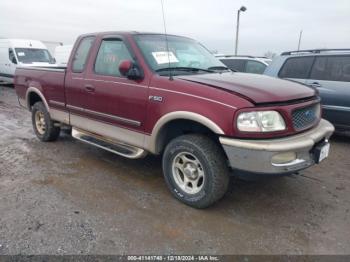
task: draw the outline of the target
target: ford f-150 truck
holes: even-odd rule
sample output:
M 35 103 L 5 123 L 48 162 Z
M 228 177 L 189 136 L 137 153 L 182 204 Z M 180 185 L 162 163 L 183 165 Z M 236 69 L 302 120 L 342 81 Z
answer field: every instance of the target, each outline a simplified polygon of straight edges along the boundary
M 230 173 L 270 175 L 281 175 L 292 174 L 318 163 L 328 156 L 329 148 L 328 140 L 334 130 L 333 126 L 321 117 L 320 100 L 315 90 L 294 82 L 258 75 L 232 72 L 195 40 L 180 36 L 133 32 L 107 32 L 82 35 L 76 40 L 67 67 L 43 68 L 17 68 L 15 75 L 15 87 L 20 103 L 31 111 L 33 127 L 37 137 L 43 142 L 57 140 L 62 126 L 72 127 L 72 137 L 128 158 L 140 158 L 148 154 L 162 154 L 162 168 L 167 185 L 174 196 L 186 204 L 198 208 L 207 207 L 223 197 L 227 189 Z

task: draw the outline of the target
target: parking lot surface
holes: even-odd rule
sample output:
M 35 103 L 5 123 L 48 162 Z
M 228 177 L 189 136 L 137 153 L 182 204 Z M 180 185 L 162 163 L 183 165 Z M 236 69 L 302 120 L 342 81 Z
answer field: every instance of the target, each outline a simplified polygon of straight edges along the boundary
M 193 209 L 175 200 L 168 191 L 162 176 L 160 157 L 149 156 L 141 160 L 129 160 L 75 140 L 68 135 L 62 134 L 56 143 L 40 143 L 32 131 L 30 113 L 19 106 L 13 88 L 0 86 L 0 254 L 194 254 L 350 254 L 350 137 L 333 136 L 330 157 L 321 164 L 296 175 L 252 183 L 233 180 L 229 191 L 223 200 L 212 207 L 204 210 Z

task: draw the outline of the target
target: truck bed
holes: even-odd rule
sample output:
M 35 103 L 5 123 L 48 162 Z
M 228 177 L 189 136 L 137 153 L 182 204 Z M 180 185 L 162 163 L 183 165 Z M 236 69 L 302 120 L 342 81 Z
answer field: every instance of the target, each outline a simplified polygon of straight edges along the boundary
M 16 91 L 21 105 L 27 107 L 26 101 L 26 96 L 28 88 L 34 88 L 38 90 L 46 97 L 50 97 L 49 104 L 53 101 L 59 102 L 65 104 L 64 89 L 65 76 L 66 72 L 66 67 L 56 66 L 58 67 L 17 67 L 15 74 L 15 79 Z

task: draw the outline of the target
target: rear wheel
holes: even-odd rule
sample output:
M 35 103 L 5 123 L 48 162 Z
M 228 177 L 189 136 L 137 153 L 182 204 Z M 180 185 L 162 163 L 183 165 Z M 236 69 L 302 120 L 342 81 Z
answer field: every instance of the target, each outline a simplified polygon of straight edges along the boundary
M 229 181 L 229 172 L 222 149 L 211 139 L 202 135 L 183 135 L 171 141 L 167 146 L 163 155 L 163 170 L 166 182 L 173 195 L 179 200 L 186 204 L 196 208 L 204 208 L 209 206 L 224 196 L 227 190 Z
M 55 126 L 55 123 L 51 118 L 48 111 L 46 109 L 45 105 L 41 102 L 36 102 L 32 108 L 32 122 L 34 131 L 36 135 L 40 140 L 45 142 L 58 140 L 57 139 L 60 133 L 60 128 L 59 126 Z

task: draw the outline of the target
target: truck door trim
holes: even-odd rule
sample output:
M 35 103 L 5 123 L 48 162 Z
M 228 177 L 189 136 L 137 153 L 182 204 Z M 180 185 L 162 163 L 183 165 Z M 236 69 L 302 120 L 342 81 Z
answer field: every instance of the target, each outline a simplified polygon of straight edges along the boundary
M 93 115 L 98 116 L 109 118 L 114 120 L 118 122 L 124 123 L 133 126 L 141 126 L 141 122 L 135 120 L 122 117 L 108 114 L 103 113 L 83 108 L 70 105 L 67 105 L 67 108 L 70 109 L 82 112 L 88 113 Z

